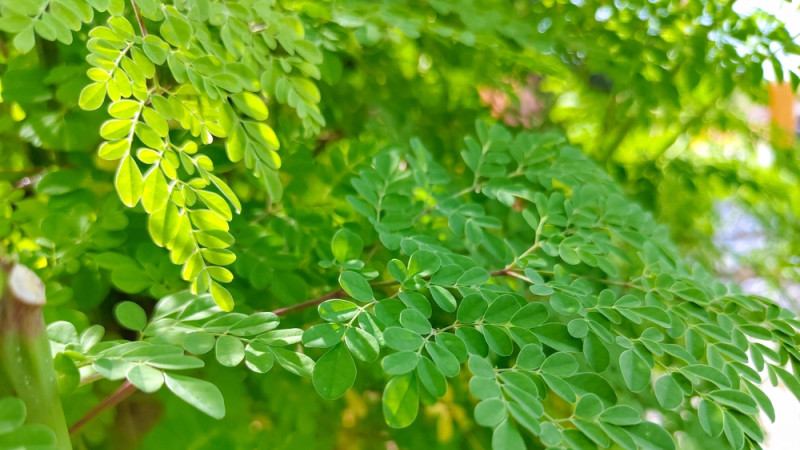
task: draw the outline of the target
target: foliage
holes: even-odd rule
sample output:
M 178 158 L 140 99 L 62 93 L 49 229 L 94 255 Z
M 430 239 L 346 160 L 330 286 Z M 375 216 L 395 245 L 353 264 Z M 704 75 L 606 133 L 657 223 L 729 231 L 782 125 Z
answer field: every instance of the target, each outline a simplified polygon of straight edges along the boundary
M 0 400 L 0 444 L 4 448 L 50 448 L 54 446 L 56 442 L 56 437 L 54 433 L 45 426 L 38 424 L 25 424 L 26 412 L 25 403 L 15 397 L 6 397 Z
M 334 447 L 318 437 L 340 427 L 337 439 L 355 447 L 391 437 L 403 447 L 430 446 L 434 432 L 443 448 L 470 446 L 469 433 L 497 449 L 551 447 L 592 448 L 757 447 L 764 437 L 756 413 L 775 419 L 770 401 L 760 389 L 762 372 L 800 397 L 798 321 L 786 308 L 717 281 L 701 264 L 686 261 L 672 237 L 695 245 L 679 233 L 703 219 L 716 192 L 706 193 L 686 217 L 668 214 L 681 206 L 656 198 L 666 190 L 686 202 L 685 173 L 710 186 L 719 164 L 705 171 L 671 162 L 662 170 L 653 162 L 710 118 L 719 126 L 738 129 L 728 109 L 734 91 L 762 99 L 762 61 L 770 59 L 783 77 L 773 47 L 795 54 L 798 48 L 774 17 L 738 17 L 730 2 L 492 2 L 370 2 L 86 0 L 23 0 L 0 5 L 0 26 L 12 43 L 2 65 L 1 159 L 7 181 L 0 185 L 0 232 L 5 251 L 36 270 L 46 282 L 48 330 L 71 423 L 87 412 L 107 385 L 124 380 L 146 394 L 165 390 L 215 420 L 187 413 L 184 405 L 160 394 L 166 411 L 142 447 L 246 448 L 269 439 L 273 448 Z M 518 94 L 519 110 L 494 111 L 505 123 L 539 128 L 528 132 L 489 124 L 475 87 L 503 90 L 531 73 L 544 78 L 540 85 Z M 79 438 L 90 448 L 114 437 L 108 417 Z M 782 182 L 753 177 L 752 205 L 764 186 L 780 191 Z M 366 412 L 380 409 L 390 430 L 378 432 Z M 777 199 L 762 217 L 794 207 Z M 524 94 L 537 96 L 533 113 L 522 104 Z M 787 213 L 781 226 L 796 227 Z M 413 425 L 420 433 L 394 432 Z M 723 192 L 741 181 L 731 176 Z M 663 178 L 644 183 L 652 171 Z

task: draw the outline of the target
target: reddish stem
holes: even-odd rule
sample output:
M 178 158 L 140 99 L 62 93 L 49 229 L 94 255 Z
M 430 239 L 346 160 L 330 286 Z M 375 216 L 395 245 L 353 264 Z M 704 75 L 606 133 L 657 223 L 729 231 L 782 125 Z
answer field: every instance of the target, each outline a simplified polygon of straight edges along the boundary
M 134 14 L 137 20 L 140 30 L 142 34 L 142 38 L 147 36 L 147 31 L 142 17 L 140 13 L 137 5 L 135 1 L 131 0 L 131 3 L 133 8 Z
M 293 305 L 286 307 L 280 308 L 272 311 L 272 313 L 279 316 L 284 315 L 295 310 L 299 310 L 318 305 L 324 302 L 324 301 L 336 298 L 345 294 L 345 293 L 342 289 L 329 293 L 317 298 Z
M 113 408 L 132 394 L 138 389 L 128 381 L 125 381 L 116 391 L 104 399 L 101 403 L 96 406 L 69 428 L 69 433 L 73 434 L 80 430 L 85 424 L 89 422 L 102 412 L 107 409 Z

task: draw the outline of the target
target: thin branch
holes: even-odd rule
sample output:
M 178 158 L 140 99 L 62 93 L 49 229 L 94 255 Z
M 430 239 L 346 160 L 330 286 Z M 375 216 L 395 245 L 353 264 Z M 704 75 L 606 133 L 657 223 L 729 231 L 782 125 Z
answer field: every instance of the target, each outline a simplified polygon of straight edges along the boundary
M 105 378 L 104 376 L 100 374 L 95 372 L 85 377 L 80 380 L 79 386 L 83 386 L 87 385 Z
M 124 400 L 136 391 L 138 389 L 128 381 L 125 381 L 115 392 L 104 399 L 101 403 L 96 406 L 69 428 L 69 433 L 73 434 L 80 430 L 85 424 L 89 422 L 102 412 L 106 410 L 114 407 Z
M 131 0 L 131 3 L 133 8 L 134 14 L 136 17 L 139 27 L 140 30 L 142 34 L 142 37 L 146 37 L 148 34 L 142 17 L 139 11 L 139 9 L 135 1 L 136 0 Z
M 516 278 L 524 281 L 530 284 L 534 284 L 532 280 L 520 273 L 516 271 L 509 268 L 507 268 L 499 271 L 491 272 L 490 271 L 490 275 L 495 276 L 506 276 Z
M 344 290 L 340 289 L 339 290 L 329 293 L 317 298 L 293 305 L 286 307 L 280 308 L 272 311 L 273 314 L 280 316 L 296 310 L 299 310 L 318 305 L 328 300 L 333 299 L 346 294 Z
M 328 300 L 338 298 L 347 294 L 342 288 L 319 297 L 300 303 L 286 307 L 280 308 L 272 311 L 272 313 L 280 316 L 296 310 L 300 310 L 318 305 Z M 370 287 L 385 287 L 401 284 L 397 281 L 393 280 L 386 280 L 377 282 L 370 283 Z
M 297 304 L 273 310 L 272 313 L 281 316 L 297 310 L 301 310 L 318 305 L 328 300 L 338 298 L 347 294 L 342 288 L 319 297 Z M 535 283 L 520 272 L 520 269 L 514 269 L 510 267 L 491 271 L 488 272 L 491 277 L 511 277 L 519 279 L 533 285 Z M 645 290 L 644 288 L 632 283 L 600 279 L 582 276 L 578 274 L 568 274 L 574 278 L 584 278 L 588 281 L 640 290 Z M 376 282 L 370 283 L 370 287 L 387 287 L 402 284 L 395 280 L 385 280 Z M 554 275 L 553 271 L 536 270 L 536 272 L 545 275 Z M 427 279 L 431 277 L 424 277 Z

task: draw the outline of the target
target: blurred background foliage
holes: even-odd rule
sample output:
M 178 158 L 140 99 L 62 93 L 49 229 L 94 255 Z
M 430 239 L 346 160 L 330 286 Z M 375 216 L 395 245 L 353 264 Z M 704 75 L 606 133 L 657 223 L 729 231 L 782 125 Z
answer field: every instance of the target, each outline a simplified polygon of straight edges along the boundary
M 419 1 L 287 1 L 265 2 L 296 19 L 325 56 L 319 67 L 320 110 L 326 124 L 315 131 L 288 105 L 272 100 L 269 121 L 283 144 L 280 176 L 286 195 L 275 203 L 246 168 L 229 164 L 219 143 L 205 148 L 245 206 L 231 224 L 238 258 L 230 290 L 237 301 L 254 310 L 267 310 L 304 301 L 324 291 L 317 287 L 335 284 L 317 262 L 329 259 L 331 230 L 357 219 L 344 199 L 353 190 L 347 182 L 381 149 L 419 136 L 440 163 L 469 178 L 458 154 L 477 117 L 492 118 L 516 129 L 561 130 L 623 185 L 628 193 L 666 225 L 686 256 L 738 282 L 757 279 L 788 302 L 797 283 L 800 225 L 798 144 L 776 138 L 768 119 L 756 117 L 769 99 L 765 75 L 798 89 L 798 75 L 781 64 L 800 49 L 780 19 L 763 12 L 740 16 L 733 1 L 667 0 Z M 0 37 L 0 233 L 5 249 L 39 270 L 48 285 L 47 321 L 68 320 L 82 330 L 92 323 L 103 323 L 109 334 L 131 338 L 112 319 L 111 307 L 119 300 L 133 298 L 146 306 L 159 297 L 186 288 L 179 270 L 147 236 L 144 211 L 125 209 L 112 188 L 115 165 L 96 157 L 99 125 L 108 117 L 103 110 L 84 112 L 76 104 L 86 82 L 86 46 L 38 40 L 33 52 L 22 54 Z M 411 430 L 388 430 L 382 423 L 380 400 L 380 369 L 371 377 L 359 377 L 356 388 L 336 403 L 320 399 L 309 382 L 278 370 L 262 375 L 226 368 L 209 359 L 206 378 L 221 387 L 229 410 L 222 423 L 205 416 L 165 392 L 153 397 L 138 394 L 85 427 L 78 448 L 276 448 L 485 448 L 491 431 L 475 425 L 464 384 L 452 383 L 452 393 L 423 411 Z M 115 387 L 108 381 L 81 389 L 66 402 L 67 421 L 74 422 Z M 283 320 L 288 326 L 301 325 L 316 312 L 310 310 Z M 110 250 L 122 255 L 113 260 L 94 257 Z M 368 228 L 359 230 L 368 242 L 376 241 Z M 741 233 L 752 233 L 750 244 L 740 244 Z M 107 16 L 97 12 L 93 23 L 102 23 Z M 73 39 L 88 40 L 85 30 Z M 728 227 L 736 219 L 745 225 Z

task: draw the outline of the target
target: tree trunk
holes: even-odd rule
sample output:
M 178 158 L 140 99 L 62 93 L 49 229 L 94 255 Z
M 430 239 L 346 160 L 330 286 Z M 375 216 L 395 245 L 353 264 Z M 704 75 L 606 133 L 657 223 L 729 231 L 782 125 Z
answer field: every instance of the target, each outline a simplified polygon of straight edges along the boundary
M 27 413 L 26 422 L 45 425 L 55 432 L 58 449 L 72 449 L 64 414 L 59 395 L 56 375 L 42 312 L 42 308 L 46 302 L 43 283 L 34 272 L 20 264 L 0 266 L 0 291 L 3 295 L 0 299 L 0 397 L 16 396 L 25 402 Z

